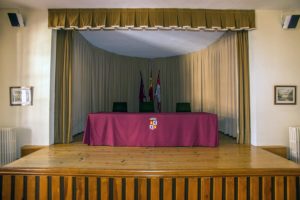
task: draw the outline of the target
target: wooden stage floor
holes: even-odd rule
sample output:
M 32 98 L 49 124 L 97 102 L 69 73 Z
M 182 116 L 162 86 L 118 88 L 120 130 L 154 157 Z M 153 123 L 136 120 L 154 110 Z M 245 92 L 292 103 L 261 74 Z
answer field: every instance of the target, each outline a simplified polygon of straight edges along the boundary
M 9 170 L 20 170 L 24 169 L 33 171 L 48 170 L 68 174 L 69 172 L 80 171 L 80 173 L 95 174 L 93 173 L 110 175 L 110 173 L 124 175 L 158 175 L 162 174 L 177 175 L 183 175 L 185 176 L 193 174 L 210 176 L 215 175 L 244 175 L 242 174 L 252 175 L 264 173 L 264 174 L 275 175 L 279 173 L 287 175 L 292 172 L 300 172 L 300 165 L 259 148 L 245 145 L 229 144 L 221 144 L 218 148 L 196 147 L 119 147 L 97 146 L 90 146 L 82 144 L 73 144 L 69 145 L 53 145 L 33 153 L 12 163 L 4 167 Z
M 140 200 L 170 200 L 177 199 L 181 200 L 238 199 L 289 199 L 293 200 L 300 199 L 300 165 L 257 147 L 224 143 L 217 148 L 195 147 L 168 147 L 162 148 L 89 146 L 81 144 L 55 145 L 42 149 L 5 166 L 0 169 L 0 199 L 41 199 L 92 199 L 111 200 L 115 199 Z

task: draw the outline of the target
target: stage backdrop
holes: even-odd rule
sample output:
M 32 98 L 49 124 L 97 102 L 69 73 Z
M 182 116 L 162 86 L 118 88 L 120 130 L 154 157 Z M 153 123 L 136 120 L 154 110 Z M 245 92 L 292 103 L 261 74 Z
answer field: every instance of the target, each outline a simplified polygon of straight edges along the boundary
M 215 113 L 219 116 L 219 124 L 220 130 L 235 137 L 237 136 L 238 130 L 238 67 L 237 32 L 228 32 L 212 45 L 205 49 L 190 54 L 166 58 L 152 59 L 135 58 L 117 55 L 97 48 L 93 46 L 82 36 L 77 31 L 72 31 L 73 48 L 72 49 L 72 101 L 72 123 L 71 130 L 73 134 L 83 131 L 88 112 L 111 112 L 112 108 L 113 102 L 124 101 L 128 103 L 128 112 L 138 112 L 139 102 L 140 72 L 142 73 L 145 89 L 145 94 L 148 95 L 149 78 L 152 70 L 153 83 L 155 88 L 158 71 L 160 71 L 161 93 L 161 104 L 162 112 L 175 112 L 176 102 L 191 102 L 192 111 L 197 113 L 201 111 Z

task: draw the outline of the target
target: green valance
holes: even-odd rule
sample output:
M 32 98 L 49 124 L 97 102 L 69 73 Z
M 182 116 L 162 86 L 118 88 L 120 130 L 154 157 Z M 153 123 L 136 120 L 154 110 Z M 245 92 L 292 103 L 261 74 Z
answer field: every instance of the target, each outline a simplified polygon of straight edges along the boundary
M 114 28 L 123 29 L 144 29 L 170 29 L 175 28 L 175 29 L 204 30 L 248 30 L 255 29 L 255 10 L 219 10 L 197 9 L 165 9 L 161 8 L 157 9 L 147 9 L 48 9 L 48 27 L 55 29 L 116 29 Z

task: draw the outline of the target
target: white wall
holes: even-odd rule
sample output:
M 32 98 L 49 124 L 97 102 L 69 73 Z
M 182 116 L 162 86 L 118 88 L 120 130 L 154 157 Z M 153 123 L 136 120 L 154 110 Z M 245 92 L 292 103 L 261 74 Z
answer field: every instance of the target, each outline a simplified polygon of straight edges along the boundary
M 5 10 L 1 10 L 0 15 L 0 126 L 13 126 L 22 128 L 19 134 L 21 137 L 21 144 L 48 145 L 49 141 L 50 70 L 51 48 L 51 31 L 47 27 L 47 10 L 21 10 L 25 20 L 26 26 L 23 28 L 14 28 L 10 26 Z M 295 106 L 291 105 L 287 106 L 277 105 L 273 105 L 274 85 L 285 84 L 298 85 L 298 93 L 297 97 L 300 102 L 300 24 L 296 30 L 283 30 L 281 27 L 281 11 L 257 11 L 256 16 L 257 30 L 250 32 L 249 36 L 250 54 L 251 119 L 252 139 L 252 144 L 257 145 L 288 145 L 288 126 L 300 125 L 300 103 Z M 9 106 L 9 86 L 25 85 L 34 87 L 34 105 L 25 107 L 13 107 Z
M 250 55 L 250 73 L 251 119 L 252 138 L 251 143 L 254 145 L 283 145 L 288 146 L 288 127 L 297 125 L 300 126 L 300 59 L 300 22 L 297 29 L 285 30 L 281 28 L 281 11 L 256 11 L 256 24 L 257 30 L 251 31 L 249 35 Z M 298 90 L 297 94 L 298 105 L 274 105 L 274 85 L 296 85 Z
M 0 127 L 5 126 L 11 126 L 20 128 L 18 132 L 18 136 L 20 140 L 20 146 L 26 144 L 45 145 L 49 145 L 49 122 L 50 78 L 51 37 L 51 30 L 47 28 L 48 19 L 47 10 L 20 10 L 25 22 L 25 27 L 21 28 L 17 28 L 11 27 L 6 12 L 9 10 L 1 10 L 0 15 Z M 9 106 L 9 86 L 34 86 L 33 106 Z

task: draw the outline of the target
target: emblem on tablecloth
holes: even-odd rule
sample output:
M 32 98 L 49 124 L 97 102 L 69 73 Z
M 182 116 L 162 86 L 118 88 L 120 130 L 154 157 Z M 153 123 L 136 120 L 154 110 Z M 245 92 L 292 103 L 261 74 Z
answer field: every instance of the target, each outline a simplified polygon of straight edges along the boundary
M 156 118 L 149 118 L 150 124 L 149 125 L 149 129 L 152 130 L 156 129 L 158 124 L 158 122 Z

